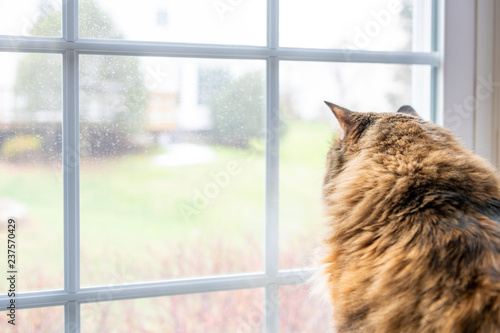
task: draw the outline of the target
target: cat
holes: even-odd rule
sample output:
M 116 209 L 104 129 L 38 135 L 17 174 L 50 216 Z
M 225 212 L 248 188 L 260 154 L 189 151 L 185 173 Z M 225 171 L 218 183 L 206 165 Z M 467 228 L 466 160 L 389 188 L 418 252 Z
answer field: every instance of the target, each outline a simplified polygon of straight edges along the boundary
M 326 256 L 322 273 L 325 278 L 333 307 L 333 320 L 337 333 L 350 332 L 500 332 L 500 222 L 500 179 L 491 165 L 462 146 L 448 130 L 424 120 L 409 106 L 404 106 L 395 113 L 360 113 L 326 102 L 341 125 L 344 136 L 335 140 L 327 155 L 327 163 L 323 187 L 323 198 L 329 231 L 326 238 Z

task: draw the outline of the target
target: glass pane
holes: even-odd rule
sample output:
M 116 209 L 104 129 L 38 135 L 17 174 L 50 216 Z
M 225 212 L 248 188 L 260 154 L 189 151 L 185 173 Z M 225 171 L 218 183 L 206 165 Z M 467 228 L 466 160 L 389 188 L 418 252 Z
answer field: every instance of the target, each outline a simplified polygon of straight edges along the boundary
M 14 314 L 14 320 L 15 326 L 7 322 L 13 319 L 8 316 L 12 313 L 2 311 L 2 317 L 4 317 L 0 323 L 1 331 L 7 333 L 28 333 L 37 332 L 64 333 L 64 307 L 58 307 L 37 308 L 29 309 L 21 309 L 23 310 L 16 309 Z
M 245 1 L 225 0 L 203 1 L 205 0 L 184 1 L 147 0 L 137 1 L 81 0 L 79 4 L 79 10 L 80 24 L 79 29 L 80 37 L 87 38 L 101 38 L 156 41 L 198 43 L 253 45 L 266 45 L 266 0 Z
M 211 333 L 258 332 L 262 331 L 264 315 L 263 310 L 264 306 L 262 290 L 239 290 L 235 291 L 143 299 L 85 304 L 81 305 L 81 328 L 83 333 L 104 332 L 108 333 L 117 332 L 171 332 L 194 333 L 204 332 Z
M 298 285 L 296 286 L 290 286 L 280 287 L 280 308 L 279 312 L 280 320 L 280 333 L 299 333 L 322 332 L 334 332 L 331 318 L 331 306 L 328 299 L 322 300 L 322 295 L 312 295 L 310 289 L 307 285 Z
M 62 19 L 61 21 L 62 5 L 61 0 L 24 0 L 22 1 L 0 1 L 0 35 L 36 36 L 47 36 L 60 37 L 61 33 Z
M 305 2 L 298 0 L 280 1 L 280 46 L 366 50 L 395 51 L 430 51 L 432 25 L 431 14 L 432 0 L 358 0 L 350 1 L 314 0 Z
M 0 248 L 7 249 L 8 237 L 15 242 L 8 245 L 15 245 L 15 268 L 21 276 L 17 282 L 17 292 L 47 289 L 63 288 L 63 196 L 61 123 L 62 119 L 62 60 L 60 55 L 40 54 L 0 53 L 0 122 L 0 199 Z M 15 236 L 9 236 L 7 222 L 10 217 L 15 220 Z M 0 273 L 2 284 L 6 283 L 6 270 L 2 269 Z M 6 257 L 1 266 L 7 265 Z M 3 293 L 8 288 L 1 288 Z
M 262 270 L 265 182 L 264 130 L 265 114 L 265 61 L 175 59 L 85 55 L 81 57 L 80 80 L 81 150 L 81 241 L 82 285 L 89 285 L 217 274 L 237 273 Z
M 313 266 L 322 256 L 321 240 L 325 233 L 325 222 L 323 218 L 321 194 L 326 155 L 334 133 L 334 128 L 338 128 L 338 124 L 328 108 L 323 101 L 329 101 L 355 111 L 369 112 L 394 112 L 401 106 L 405 104 L 413 105 L 419 114 L 426 119 L 430 119 L 430 66 L 389 65 L 385 64 L 353 64 L 339 63 L 335 64 L 303 62 L 280 62 L 280 87 L 283 131 L 280 143 L 280 263 L 281 268 L 306 267 Z

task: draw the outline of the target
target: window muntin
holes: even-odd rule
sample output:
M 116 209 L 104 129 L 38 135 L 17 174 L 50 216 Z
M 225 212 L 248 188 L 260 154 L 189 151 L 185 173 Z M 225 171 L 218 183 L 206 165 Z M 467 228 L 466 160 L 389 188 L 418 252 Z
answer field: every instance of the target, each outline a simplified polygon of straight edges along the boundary
M 83 304 L 82 309 L 82 332 L 92 332 L 103 331 L 113 333 L 140 331 L 155 332 L 199 332 L 201 328 L 205 331 L 210 332 L 259 332 L 263 329 L 264 316 L 262 309 L 264 296 L 261 289 L 241 290 L 154 298 Z M 135 318 L 143 318 L 143 320 L 135 320 Z

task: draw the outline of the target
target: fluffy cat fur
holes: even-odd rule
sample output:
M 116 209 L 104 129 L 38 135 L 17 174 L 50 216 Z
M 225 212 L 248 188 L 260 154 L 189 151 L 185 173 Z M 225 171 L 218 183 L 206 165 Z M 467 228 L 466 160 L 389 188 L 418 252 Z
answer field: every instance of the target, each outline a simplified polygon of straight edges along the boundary
M 324 180 L 323 197 L 330 231 L 326 240 L 327 254 L 323 273 L 326 279 L 333 307 L 333 320 L 337 332 L 489 332 L 500 332 L 500 213 L 500 181 L 491 165 L 463 147 L 448 130 L 424 120 L 409 106 L 402 107 L 397 113 L 387 114 L 354 112 L 327 102 L 344 131 L 344 139 L 336 139 L 327 155 L 327 168 Z

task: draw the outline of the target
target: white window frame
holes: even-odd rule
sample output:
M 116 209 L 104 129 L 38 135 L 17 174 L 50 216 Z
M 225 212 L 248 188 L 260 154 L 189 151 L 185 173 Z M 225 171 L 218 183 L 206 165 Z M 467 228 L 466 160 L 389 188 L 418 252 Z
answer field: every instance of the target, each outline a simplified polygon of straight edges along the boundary
M 494 143 L 492 149 L 494 153 L 493 160 L 497 167 L 500 167 L 500 88 L 498 85 L 494 92 L 492 108 L 493 110 L 493 117 L 492 121 L 493 125 L 493 130 L 492 139 Z M 493 65 L 494 79 L 495 82 L 500 82 L 500 3 L 497 1 L 495 1 L 495 5 L 494 12 L 495 14 L 493 27 L 494 31 L 493 39 L 494 49 L 494 61 Z
M 497 84 L 500 80 L 500 2 L 496 0 L 458 0 L 440 2 L 444 17 L 441 36 L 442 64 L 438 78 L 442 82 L 437 86 L 443 90 L 439 93 L 438 108 L 442 110 L 442 117 L 439 122 L 453 131 L 462 141 L 465 145 L 498 167 L 500 152 L 499 137 L 500 105 L 500 88 Z
M 453 131 L 456 136 L 470 149 L 474 149 L 474 120 L 476 112 L 474 107 L 475 87 L 475 63 L 476 5 L 475 1 L 465 0 L 440 2 L 441 8 L 444 13 L 444 19 L 441 23 L 441 38 L 439 47 L 442 53 L 442 64 L 439 77 L 441 83 L 437 86 L 442 90 L 438 93 L 439 101 L 439 107 L 442 111 L 441 118 L 438 118 L 438 122 Z
M 496 83 L 500 82 L 500 2 L 495 0 L 482 0 L 477 2 L 477 9 L 476 18 L 477 22 L 476 45 L 476 73 L 475 90 L 476 98 L 475 151 L 499 167 L 499 151 L 500 147 L 499 143 L 500 99 L 500 86 Z M 488 86 L 491 78 L 493 82 L 493 86 Z
M 433 119 L 446 125 L 451 113 L 445 111 L 454 103 L 473 93 L 474 81 L 468 71 L 462 85 L 458 83 L 462 78 L 456 71 L 457 66 L 468 65 L 471 59 L 468 51 L 464 59 L 455 58 L 457 54 L 448 50 L 464 50 L 466 46 L 461 46 L 448 36 L 464 22 L 460 15 L 469 10 L 470 0 L 439 1 L 433 0 L 433 39 L 431 52 L 405 52 L 349 51 L 349 60 L 343 50 L 286 48 L 279 46 L 279 0 L 267 0 L 267 46 L 236 46 L 178 43 L 82 39 L 78 38 L 78 0 L 63 0 L 63 38 L 8 36 L 0 36 L 0 52 L 42 52 L 60 54 L 63 58 L 63 136 L 64 220 L 64 289 L 19 293 L 17 299 L 20 309 L 55 306 L 64 306 L 65 332 L 80 332 L 80 304 L 108 301 L 256 288 L 265 288 L 265 332 L 279 332 L 279 301 L 277 297 L 280 286 L 305 283 L 313 273 L 313 269 L 279 270 L 279 62 L 285 60 L 306 61 L 403 64 L 423 64 L 432 66 L 432 99 Z M 266 201 L 265 272 L 257 273 L 148 282 L 122 285 L 81 288 L 80 283 L 79 159 L 79 105 L 78 100 L 79 58 L 80 54 L 180 57 L 195 58 L 256 59 L 265 60 L 267 65 L 266 138 Z M 474 128 L 465 122 L 456 132 L 468 142 L 474 134 Z M 474 28 L 475 18 L 468 16 L 463 30 Z M 6 295 L 0 295 L 0 307 L 5 310 L 9 300 Z M 467 33 L 466 45 L 470 43 L 470 37 Z M 445 21 L 445 27 L 436 23 Z

